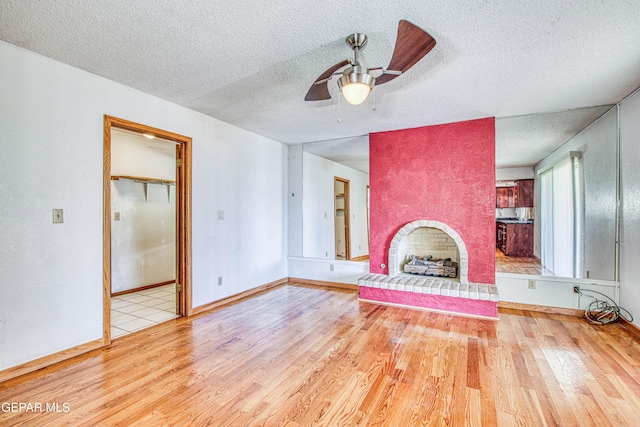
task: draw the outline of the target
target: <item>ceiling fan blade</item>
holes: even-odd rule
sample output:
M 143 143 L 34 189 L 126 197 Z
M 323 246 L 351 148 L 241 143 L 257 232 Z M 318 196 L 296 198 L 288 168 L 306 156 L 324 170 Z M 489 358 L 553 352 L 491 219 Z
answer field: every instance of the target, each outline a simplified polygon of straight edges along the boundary
M 350 60 L 345 60 L 328 69 L 320 76 L 316 80 L 309 90 L 305 97 L 305 101 L 309 101 L 326 100 L 331 98 L 328 88 L 328 79 L 332 76 L 334 72 L 347 65 L 350 64 Z
M 387 69 L 390 70 L 405 72 L 431 51 L 436 44 L 435 39 L 430 35 L 420 28 L 405 20 L 400 20 L 398 28 L 398 33 L 392 58 Z M 383 74 L 376 78 L 376 85 L 383 84 L 396 78 L 398 74 Z

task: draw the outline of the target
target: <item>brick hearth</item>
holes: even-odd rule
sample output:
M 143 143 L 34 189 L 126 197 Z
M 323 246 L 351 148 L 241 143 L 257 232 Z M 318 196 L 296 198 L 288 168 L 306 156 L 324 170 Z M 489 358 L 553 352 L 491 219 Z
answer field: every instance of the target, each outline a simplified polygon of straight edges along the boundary
M 461 283 L 440 278 L 421 276 L 398 275 L 394 277 L 381 274 L 367 274 L 358 280 L 361 300 L 425 308 L 466 315 L 498 319 L 497 305 L 499 298 L 497 286 L 488 284 L 473 284 Z
M 491 284 L 479 284 L 469 283 L 468 276 L 468 253 L 465 243 L 457 232 L 448 225 L 438 221 L 428 220 L 417 220 L 407 224 L 398 230 L 391 242 L 389 250 L 388 261 L 389 275 L 381 274 L 368 274 L 357 280 L 360 287 L 360 299 L 366 301 L 432 309 L 459 314 L 498 319 L 497 305 L 499 297 L 497 287 Z M 400 248 L 403 241 L 413 232 L 421 228 L 441 230 L 456 244 L 460 257 L 459 280 L 452 280 L 442 277 L 425 276 L 404 274 L 400 270 Z

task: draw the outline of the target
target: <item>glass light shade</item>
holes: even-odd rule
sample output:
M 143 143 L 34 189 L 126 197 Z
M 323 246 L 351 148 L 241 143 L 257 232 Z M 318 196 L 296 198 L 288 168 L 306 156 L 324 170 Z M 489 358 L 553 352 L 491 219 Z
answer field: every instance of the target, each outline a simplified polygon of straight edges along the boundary
M 362 83 L 351 83 L 342 87 L 341 91 L 346 101 L 350 104 L 354 105 L 358 105 L 364 102 L 371 90 L 371 88 L 369 85 Z
M 358 105 L 364 102 L 371 90 L 376 80 L 364 69 L 365 73 L 357 72 L 346 72 L 338 81 L 339 87 L 345 99 L 349 104 Z

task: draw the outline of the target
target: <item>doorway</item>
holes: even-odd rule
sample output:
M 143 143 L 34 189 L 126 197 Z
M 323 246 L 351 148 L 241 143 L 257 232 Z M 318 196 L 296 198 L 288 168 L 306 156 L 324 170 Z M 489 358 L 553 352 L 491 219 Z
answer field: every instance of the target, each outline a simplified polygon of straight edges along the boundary
M 191 289 L 191 138 L 163 130 L 105 115 L 104 120 L 104 163 L 103 167 L 104 187 L 103 250 L 104 257 L 103 272 L 104 327 L 103 334 L 106 341 L 111 342 L 111 325 L 112 267 L 112 220 L 120 221 L 120 212 L 112 212 L 111 180 L 124 180 L 134 183 L 144 189 L 144 198 L 150 197 L 150 185 L 166 188 L 166 194 L 170 203 L 172 196 L 172 186 L 175 209 L 175 282 L 172 286 L 175 297 L 175 311 L 178 316 L 189 316 L 192 310 Z M 113 132 L 121 131 L 143 135 L 150 139 L 157 138 L 176 145 L 170 149 L 175 151 L 175 180 L 163 180 L 148 176 L 112 176 L 112 142 Z
M 350 181 L 346 179 L 338 177 L 334 177 L 334 220 L 335 234 L 336 256 L 336 260 L 351 260 L 350 247 L 350 210 L 349 206 L 350 196 Z

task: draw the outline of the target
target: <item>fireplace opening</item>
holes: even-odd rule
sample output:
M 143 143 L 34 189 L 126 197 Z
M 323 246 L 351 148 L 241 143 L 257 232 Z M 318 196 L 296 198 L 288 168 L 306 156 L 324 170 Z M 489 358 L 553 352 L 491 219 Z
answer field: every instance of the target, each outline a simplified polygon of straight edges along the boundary
M 468 284 L 468 253 L 465 245 L 459 234 L 446 224 L 437 221 L 425 220 L 419 220 L 407 224 L 399 230 L 392 240 L 389 251 L 389 276 L 393 277 L 399 274 L 418 274 L 424 276 L 441 277 L 448 280 Z
M 456 242 L 446 233 L 440 229 L 429 227 L 418 227 L 402 239 L 398 248 L 400 265 L 399 268 L 400 273 L 415 274 L 420 275 L 440 277 L 445 277 L 449 279 L 456 279 L 458 276 L 458 268 L 460 256 Z

